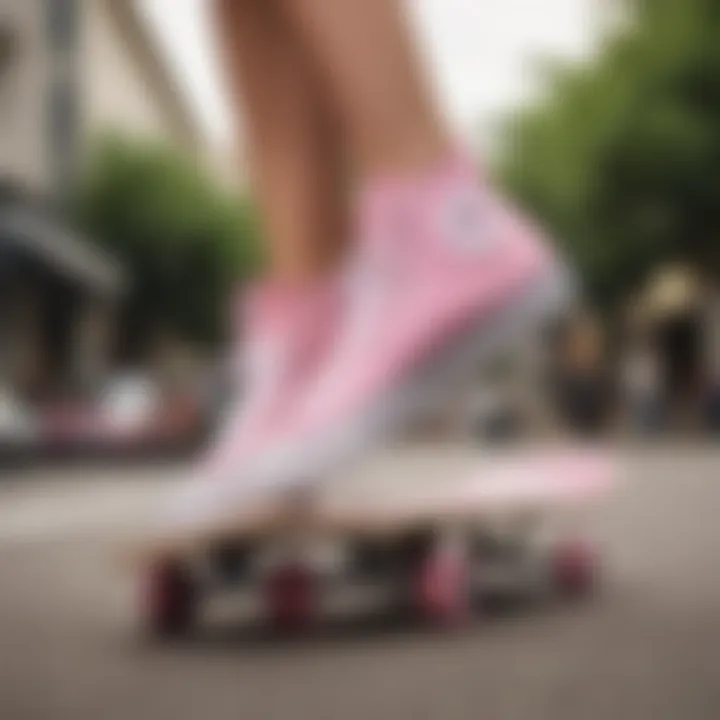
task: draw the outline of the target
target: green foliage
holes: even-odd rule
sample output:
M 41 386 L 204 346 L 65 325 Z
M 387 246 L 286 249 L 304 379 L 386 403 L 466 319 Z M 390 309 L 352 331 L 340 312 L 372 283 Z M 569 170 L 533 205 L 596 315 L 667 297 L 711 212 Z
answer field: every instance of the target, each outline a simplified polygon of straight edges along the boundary
M 601 300 L 617 300 L 659 262 L 681 259 L 703 264 L 716 263 L 720 225 L 720 42 L 720 4 L 715 0 L 658 0 L 626 3 L 626 19 L 607 40 L 598 54 L 585 64 L 558 70 L 548 79 L 549 91 L 545 99 L 507 122 L 503 158 L 498 172 L 505 185 L 549 227 L 577 262 L 591 290 Z
M 122 325 L 124 331 L 123 354 L 132 356 L 143 352 L 157 332 L 170 333 L 184 340 L 203 343 L 216 341 L 223 332 L 227 301 L 233 284 L 247 278 L 259 263 L 259 228 L 253 207 L 247 198 L 238 198 L 218 189 L 189 159 L 163 146 L 114 137 L 103 139 L 98 145 L 81 188 L 79 200 L 80 219 L 89 237 L 111 252 L 124 265 L 130 284 Z

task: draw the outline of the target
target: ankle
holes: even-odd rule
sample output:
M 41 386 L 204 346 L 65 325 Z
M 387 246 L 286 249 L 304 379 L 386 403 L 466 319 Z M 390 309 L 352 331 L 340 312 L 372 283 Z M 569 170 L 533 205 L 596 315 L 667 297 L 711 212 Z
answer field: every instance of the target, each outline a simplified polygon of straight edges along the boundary
M 473 158 L 466 152 L 452 148 L 411 170 L 387 172 L 368 178 L 360 189 L 359 200 L 360 207 L 366 212 L 371 208 L 390 208 L 399 202 L 404 203 L 408 202 L 414 207 L 419 202 L 424 202 L 429 197 L 437 197 L 439 193 L 444 194 L 451 188 L 461 185 L 483 183 L 482 175 Z
M 455 153 L 453 144 L 446 137 L 439 133 L 424 133 L 416 136 L 409 134 L 386 146 L 378 146 L 368 153 L 363 166 L 364 177 L 368 183 L 372 183 L 374 179 L 394 177 L 400 180 L 404 178 L 413 179 L 431 172 Z
M 318 257 L 313 257 L 284 265 L 278 265 L 272 268 L 266 280 L 267 284 L 277 287 L 300 290 L 304 288 L 315 288 L 329 283 L 336 272 L 340 261 L 333 255 Z

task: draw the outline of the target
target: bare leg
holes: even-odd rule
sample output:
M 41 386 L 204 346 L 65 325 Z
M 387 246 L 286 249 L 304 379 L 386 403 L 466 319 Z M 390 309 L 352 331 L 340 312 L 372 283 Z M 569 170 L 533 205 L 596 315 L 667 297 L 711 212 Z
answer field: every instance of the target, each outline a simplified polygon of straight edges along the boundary
M 305 38 L 308 49 L 314 56 L 327 81 L 329 90 L 343 118 L 360 170 L 369 175 L 391 173 L 414 172 L 434 163 L 448 153 L 450 145 L 444 123 L 436 106 L 421 67 L 419 54 L 413 45 L 411 31 L 400 0 L 293 0 L 282 5 Z
M 215 0 L 216 17 L 232 98 L 239 112 L 242 107 L 245 121 L 244 133 L 253 184 L 263 213 L 269 250 L 270 275 L 286 280 L 304 280 L 322 272 L 335 261 L 346 235 L 342 157 L 337 124 L 318 86 L 319 82 L 295 31 L 274 0 Z

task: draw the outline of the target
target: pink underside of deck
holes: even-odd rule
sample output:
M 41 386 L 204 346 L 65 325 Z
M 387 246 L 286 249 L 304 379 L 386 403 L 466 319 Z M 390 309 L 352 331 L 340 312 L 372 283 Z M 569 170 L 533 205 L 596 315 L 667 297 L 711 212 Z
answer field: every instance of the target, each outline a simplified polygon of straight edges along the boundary
M 427 510 L 452 513 L 465 511 L 511 511 L 523 507 L 546 508 L 589 504 L 606 496 L 617 482 L 619 472 L 616 463 L 607 453 L 584 451 L 537 452 L 505 459 L 484 461 L 464 479 L 449 480 L 445 483 L 388 496 L 359 502 L 354 508 L 358 511 L 389 517 L 410 514 Z

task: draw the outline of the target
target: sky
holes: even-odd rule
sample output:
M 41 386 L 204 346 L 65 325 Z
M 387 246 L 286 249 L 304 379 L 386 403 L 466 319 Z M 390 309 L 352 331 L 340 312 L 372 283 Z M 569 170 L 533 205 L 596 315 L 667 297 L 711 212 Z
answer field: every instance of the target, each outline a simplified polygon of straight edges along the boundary
M 466 135 L 480 132 L 500 114 L 529 99 L 540 90 L 537 72 L 533 73 L 533 59 L 542 56 L 580 58 L 591 50 L 593 41 L 592 9 L 599 0 L 408 0 L 436 86 L 449 118 L 459 132 Z M 231 121 L 219 75 L 210 26 L 206 12 L 208 3 L 203 0 L 139 0 L 141 8 L 175 70 L 178 81 L 188 96 L 213 145 L 225 145 L 231 141 Z

